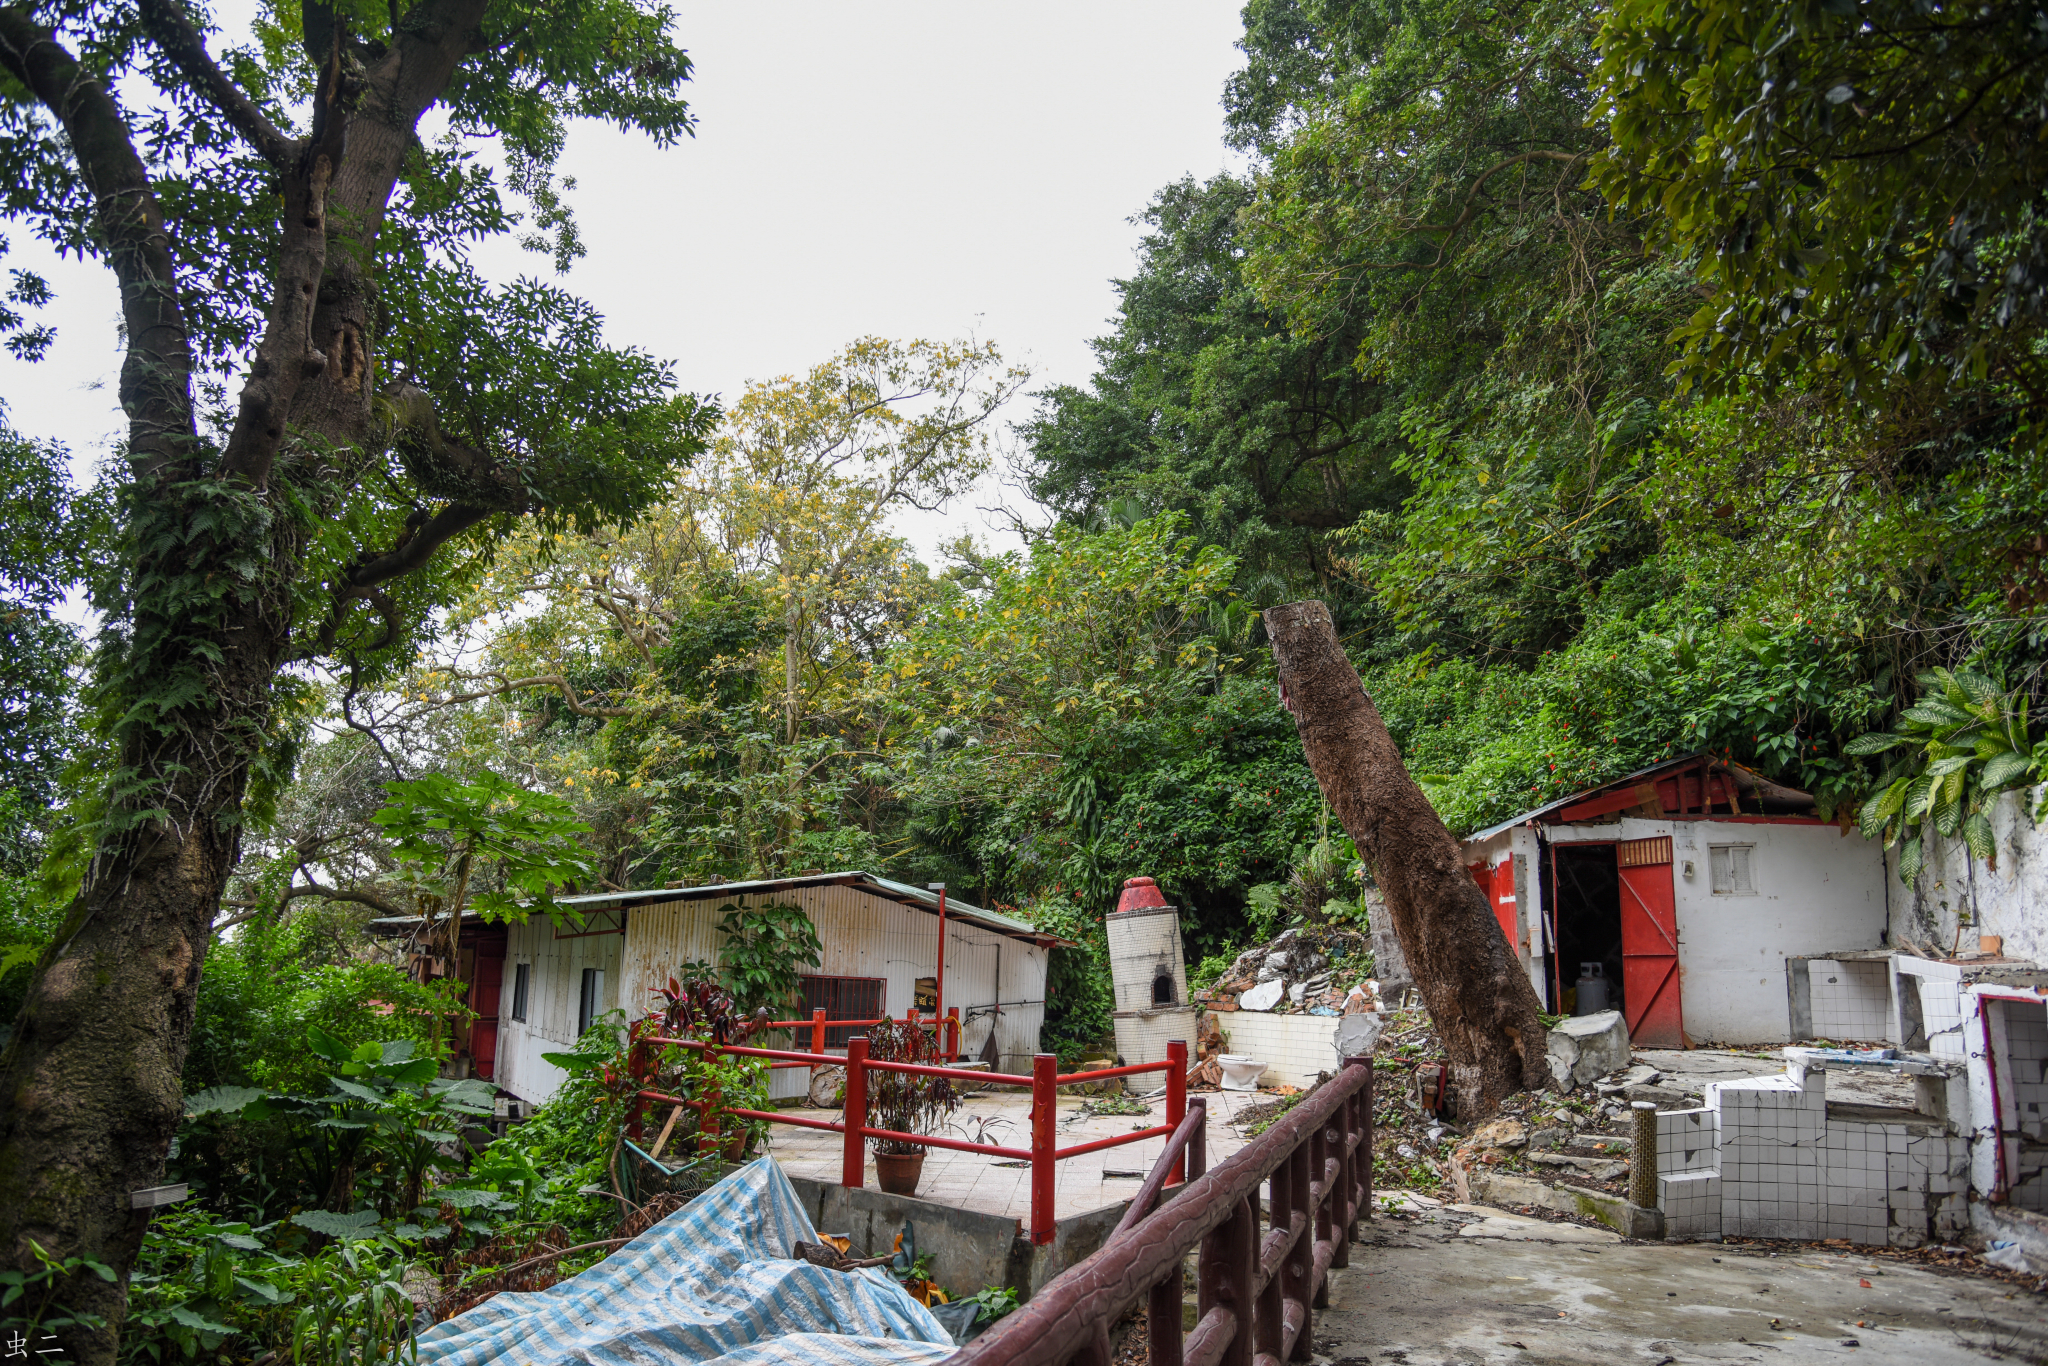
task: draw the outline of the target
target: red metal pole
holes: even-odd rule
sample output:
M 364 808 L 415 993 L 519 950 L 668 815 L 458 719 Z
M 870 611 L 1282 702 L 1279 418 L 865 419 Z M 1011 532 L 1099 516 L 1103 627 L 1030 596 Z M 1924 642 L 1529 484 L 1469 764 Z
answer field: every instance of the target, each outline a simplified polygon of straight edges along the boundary
M 1168 1069 L 1166 1079 L 1166 1124 L 1176 1129 L 1185 1117 L 1188 1044 L 1181 1040 L 1168 1041 Z M 1185 1181 L 1185 1154 L 1174 1163 L 1174 1168 L 1168 1179 L 1169 1185 Z
M 846 1094 L 843 1114 L 844 1134 L 842 1173 L 842 1186 L 850 1190 L 864 1187 L 866 1099 L 866 1064 L 869 1041 L 864 1035 L 850 1040 L 848 1044 Z
M 944 1000 L 944 983 L 946 948 L 946 922 L 947 908 L 945 883 L 929 884 L 938 894 L 938 930 L 939 936 L 935 985 L 935 1001 L 934 1018 L 941 1020 L 945 1017 Z
M 1056 1109 L 1058 1064 L 1056 1055 L 1041 1053 L 1034 1057 L 1031 1120 L 1031 1240 L 1034 1245 L 1048 1245 L 1055 1239 L 1055 1179 Z
M 814 1008 L 812 1019 L 812 1053 L 821 1055 L 825 1053 L 826 1024 L 827 1012 L 823 1007 Z
M 946 1023 L 947 1035 L 946 1058 L 949 1063 L 958 1059 L 961 1024 L 959 1007 L 955 1006 L 948 1011 Z

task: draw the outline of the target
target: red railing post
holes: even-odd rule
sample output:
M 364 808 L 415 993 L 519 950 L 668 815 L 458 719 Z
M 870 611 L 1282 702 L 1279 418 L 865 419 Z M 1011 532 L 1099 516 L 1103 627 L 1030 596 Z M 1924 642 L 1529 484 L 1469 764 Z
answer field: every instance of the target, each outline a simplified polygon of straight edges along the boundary
M 1185 1117 L 1188 1044 L 1181 1040 L 1172 1040 L 1167 1043 L 1166 1110 L 1165 1124 L 1176 1129 Z M 1177 1160 L 1168 1184 L 1185 1182 L 1186 1164 L 1184 1158 Z
M 1047 1245 L 1053 1241 L 1055 1229 L 1055 1160 L 1058 1067 L 1056 1055 L 1041 1053 L 1034 1057 L 1031 1117 L 1031 1240 L 1034 1245 Z
M 826 1025 L 827 1012 L 823 1007 L 814 1008 L 812 1015 L 812 1043 L 811 1052 L 821 1055 L 825 1053 Z
M 698 1150 L 700 1154 L 717 1152 L 720 1142 L 719 1110 L 722 1097 L 714 1074 L 707 1069 L 707 1078 L 699 1098 L 705 1103 L 699 1113 Z M 703 1053 L 706 1063 L 710 1061 L 710 1049 Z
M 864 1187 L 866 1099 L 866 1064 L 869 1041 L 864 1035 L 850 1039 L 848 1047 L 845 1103 L 843 1113 L 844 1135 L 842 1171 L 842 1186 L 850 1190 Z
M 960 1012 L 958 1006 L 949 1007 L 946 1023 L 947 1038 L 946 1042 L 945 1055 L 948 1062 L 956 1061 L 958 1057 L 961 1027 Z

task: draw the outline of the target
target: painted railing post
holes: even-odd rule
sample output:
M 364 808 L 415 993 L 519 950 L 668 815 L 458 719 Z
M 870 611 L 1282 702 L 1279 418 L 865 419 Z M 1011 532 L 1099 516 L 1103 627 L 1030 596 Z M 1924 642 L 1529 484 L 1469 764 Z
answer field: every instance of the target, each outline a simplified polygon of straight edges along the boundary
M 715 1073 L 707 1066 L 706 1081 L 699 1098 L 704 1103 L 699 1115 L 698 1150 L 700 1154 L 717 1152 L 720 1142 L 719 1113 L 722 1097 Z M 711 1050 L 707 1049 L 701 1055 L 708 1065 L 712 1059 Z
M 864 1187 L 865 1149 L 865 1126 L 867 1114 L 867 1060 L 869 1041 L 864 1035 L 850 1039 L 848 1047 L 845 1102 L 843 1112 L 844 1141 L 841 1185 L 849 1190 Z
M 812 1015 L 812 1053 L 821 1055 L 825 1053 L 826 1025 L 827 1012 L 823 1007 L 814 1008 Z
M 1218 1359 L 1218 1366 L 1252 1366 L 1254 1353 L 1253 1279 L 1258 1257 L 1256 1205 L 1251 1200 L 1240 1199 L 1230 1218 L 1203 1238 L 1198 1259 L 1198 1323 L 1212 1307 L 1223 1307 L 1234 1319 L 1232 1336 Z
M 1188 1044 L 1181 1040 L 1172 1040 L 1167 1043 L 1166 1108 L 1165 1124 L 1176 1129 L 1186 1116 L 1186 1098 Z M 1176 1162 L 1168 1183 L 1178 1183 L 1187 1180 L 1185 1157 Z
M 1058 1062 L 1055 1054 L 1040 1053 L 1034 1056 L 1031 1117 L 1031 1240 L 1034 1245 L 1047 1245 L 1053 1241 L 1055 1229 L 1055 1162 Z
M 948 1008 L 946 1027 L 947 1036 L 945 1054 L 948 1062 L 957 1061 L 959 1054 L 961 1028 L 960 1009 L 956 1006 Z

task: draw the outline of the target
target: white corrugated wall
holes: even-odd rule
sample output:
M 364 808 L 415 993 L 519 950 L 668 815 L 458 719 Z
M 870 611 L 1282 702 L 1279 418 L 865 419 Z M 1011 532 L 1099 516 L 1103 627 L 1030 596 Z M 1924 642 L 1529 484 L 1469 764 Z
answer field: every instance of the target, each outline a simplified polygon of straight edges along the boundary
M 913 1003 L 916 978 L 936 976 L 938 917 L 850 886 L 821 886 L 744 895 L 734 899 L 748 906 L 778 901 L 802 906 L 817 928 L 823 949 L 818 975 L 883 979 L 885 1012 L 900 1017 Z M 1043 1021 L 1047 966 L 1047 950 L 949 917 L 945 1006 L 960 1008 L 963 1019 L 962 1052 L 967 1058 L 978 1056 L 988 1036 L 989 1020 L 997 1017 L 998 1070 L 1028 1073 Z M 706 899 L 631 907 L 620 975 L 620 999 L 629 1003 L 629 1017 L 646 1012 L 650 991 L 692 959 L 717 962 L 717 910 L 726 900 Z M 791 1068 L 777 1075 L 777 1098 L 801 1094 L 803 1072 Z M 993 1017 L 986 1008 L 1000 1004 L 1001 1016 Z
M 540 916 L 527 923 L 509 926 L 500 1011 L 499 1063 L 496 1084 L 528 1103 L 539 1104 L 555 1091 L 567 1073 L 542 1059 L 542 1053 L 564 1051 L 575 1044 L 583 971 L 590 967 L 605 973 L 599 1013 L 614 1009 L 629 998 L 622 994 L 621 965 L 623 938 L 618 933 L 558 939 L 555 925 Z M 518 964 L 531 965 L 525 1020 L 512 1019 Z

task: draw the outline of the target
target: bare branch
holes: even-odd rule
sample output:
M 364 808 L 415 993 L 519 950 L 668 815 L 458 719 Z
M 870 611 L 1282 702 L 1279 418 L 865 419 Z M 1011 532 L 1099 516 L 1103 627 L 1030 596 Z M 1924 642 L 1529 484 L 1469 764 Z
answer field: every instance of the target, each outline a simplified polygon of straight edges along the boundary
M 202 37 L 175 0 L 141 0 L 140 13 L 149 36 L 199 94 L 214 106 L 243 139 L 276 170 L 287 173 L 298 152 L 294 141 L 281 132 L 220 69 L 206 50 Z
M 467 675 L 462 677 L 496 679 L 495 686 L 447 696 L 437 700 L 436 706 L 448 706 L 492 697 L 505 696 L 515 691 L 538 688 L 551 688 L 558 692 L 574 714 L 596 718 L 612 718 L 639 715 L 641 710 L 636 708 L 587 705 L 577 699 L 573 687 L 562 674 L 545 674 L 516 679 L 508 679 L 502 674 L 494 673 L 482 675 Z

